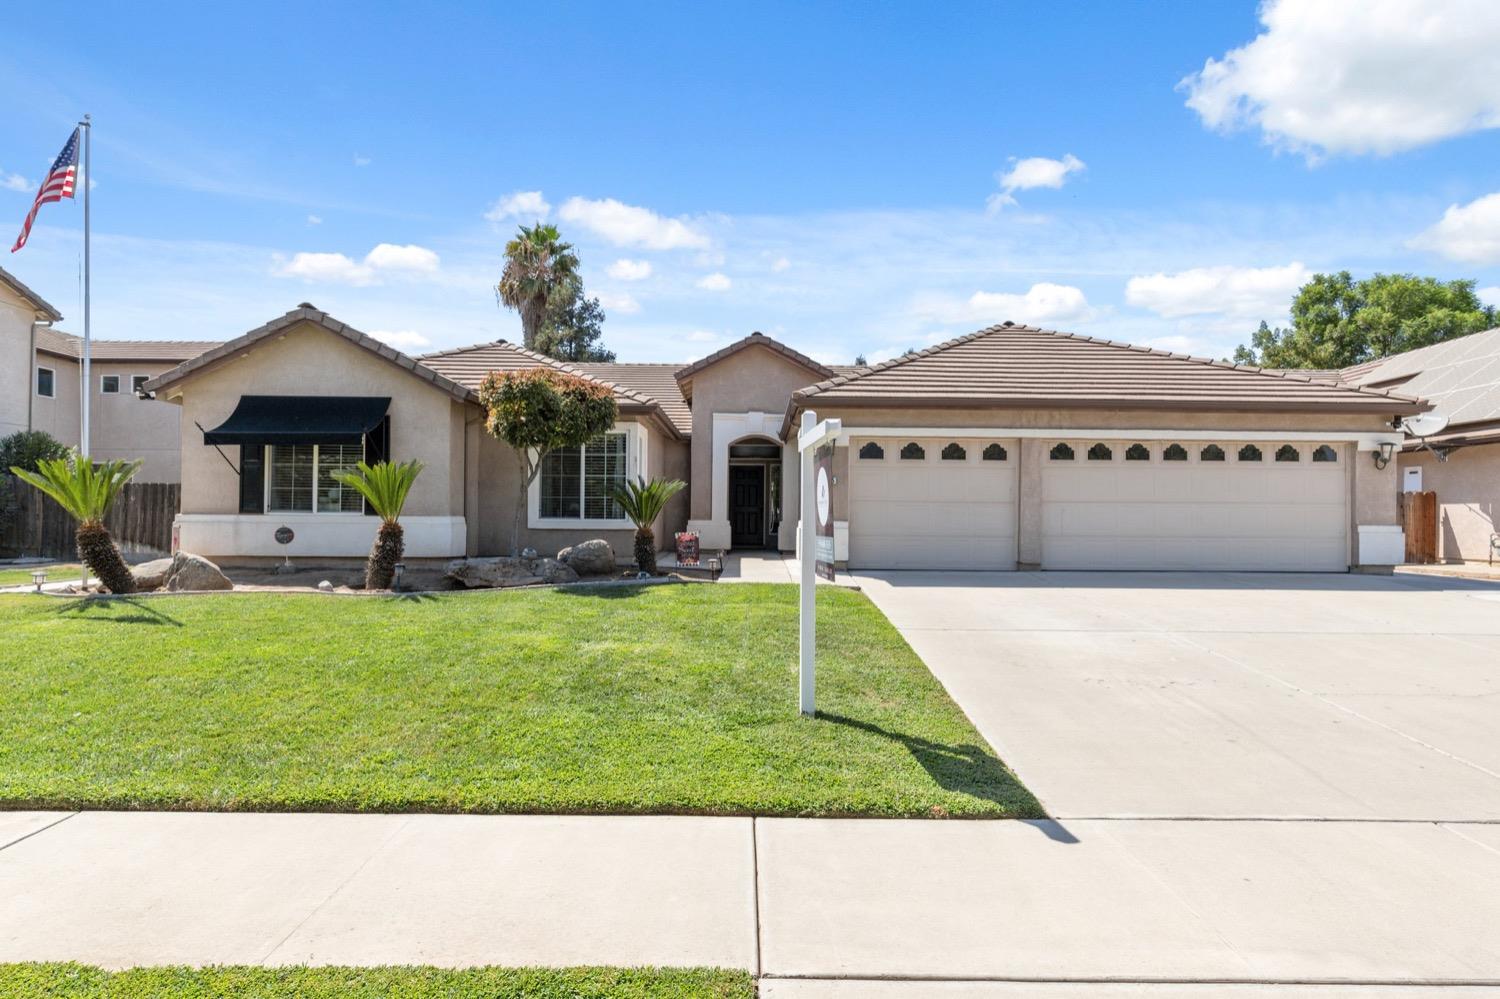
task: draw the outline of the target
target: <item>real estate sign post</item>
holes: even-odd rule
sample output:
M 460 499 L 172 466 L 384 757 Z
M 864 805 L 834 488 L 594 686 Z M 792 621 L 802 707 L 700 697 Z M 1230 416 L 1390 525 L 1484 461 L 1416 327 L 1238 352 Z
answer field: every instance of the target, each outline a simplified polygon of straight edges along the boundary
M 841 421 L 836 419 L 819 423 L 815 413 L 808 411 L 803 413 L 799 435 L 801 512 L 799 526 L 800 608 L 799 712 L 808 717 L 815 715 L 815 594 L 818 574 L 826 558 L 825 578 L 833 579 L 833 550 L 831 496 L 831 472 L 833 445 L 841 430 Z M 826 553 L 822 536 L 825 522 L 827 526 Z

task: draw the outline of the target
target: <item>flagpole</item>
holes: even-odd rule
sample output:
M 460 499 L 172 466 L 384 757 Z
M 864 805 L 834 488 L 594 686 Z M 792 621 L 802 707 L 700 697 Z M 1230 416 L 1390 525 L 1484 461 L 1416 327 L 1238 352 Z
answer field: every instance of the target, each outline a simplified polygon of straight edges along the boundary
M 91 116 L 86 113 L 80 123 L 83 141 L 83 216 L 84 230 L 83 253 L 83 335 L 80 452 L 86 459 L 90 453 L 90 402 L 92 393 L 91 370 L 90 260 L 90 197 L 91 175 L 90 151 L 91 145 Z

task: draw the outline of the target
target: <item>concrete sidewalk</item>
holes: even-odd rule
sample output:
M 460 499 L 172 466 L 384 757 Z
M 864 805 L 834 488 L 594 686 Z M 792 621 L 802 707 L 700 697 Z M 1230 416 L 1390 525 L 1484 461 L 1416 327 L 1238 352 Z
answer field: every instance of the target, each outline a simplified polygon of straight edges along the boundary
M 0 961 L 74 960 L 114 967 L 170 963 L 523 965 L 714 965 L 761 974 L 767 996 L 798 999 L 880 996 L 958 997 L 1170 996 L 1191 999 L 1230 992 L 1099 984 L 1113 982 L 1288 983 L 1257 995 L 1302 995 L 1292 982 L 1370 983 L 1357 994 L 1425 995 L 1404 985 L 1500 984 L 1500 825 L 1423 823 L 1171 821 L 983 822 L 647 817 L 0 812 Z M 890 979 L 955 979 L 894 987 Z M 1057 985 L 1012 987 L 1004 979 Z

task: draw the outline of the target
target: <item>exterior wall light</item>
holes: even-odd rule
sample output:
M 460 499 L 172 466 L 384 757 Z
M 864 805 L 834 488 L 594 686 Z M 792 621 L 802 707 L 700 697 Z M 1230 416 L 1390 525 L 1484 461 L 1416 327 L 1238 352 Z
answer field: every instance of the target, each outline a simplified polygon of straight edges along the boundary
M 1393 457 L 1395 449 L 1395 445 L 1393 442 L 1385 441 L 1379 443 L 1377 451 L 1374 456 L 1374 462 L 1377 469 L 1383 469 L 1387 467 Z

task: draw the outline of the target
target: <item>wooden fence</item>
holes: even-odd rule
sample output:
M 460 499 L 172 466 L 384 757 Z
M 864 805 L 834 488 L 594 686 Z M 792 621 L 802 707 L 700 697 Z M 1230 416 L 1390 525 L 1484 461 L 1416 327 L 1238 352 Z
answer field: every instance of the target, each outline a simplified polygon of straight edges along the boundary
M 1429 564 L 1437 562 L 1438 550 L 1438 509 L 1436 492 L 1406 492 L 1401 494 L 1401 514 L 1402 526 L 1405 533 L 1405 559 L 1407 563 Z
M 75 522 L 54 500 L 13 476 L 7 476 L 12 509 L 8 515 L 0 510 L 0 555 L 11 556 L 21 555 L 71 559 L 77 556 L 74 539 Z M 180 504 L 180 483 L 128 483 L 106 517 L 106 525 L 125 552 L 169 554 L 171 548 L 172 526 Z M 0 489 L 0 501 L 6 490 Z

